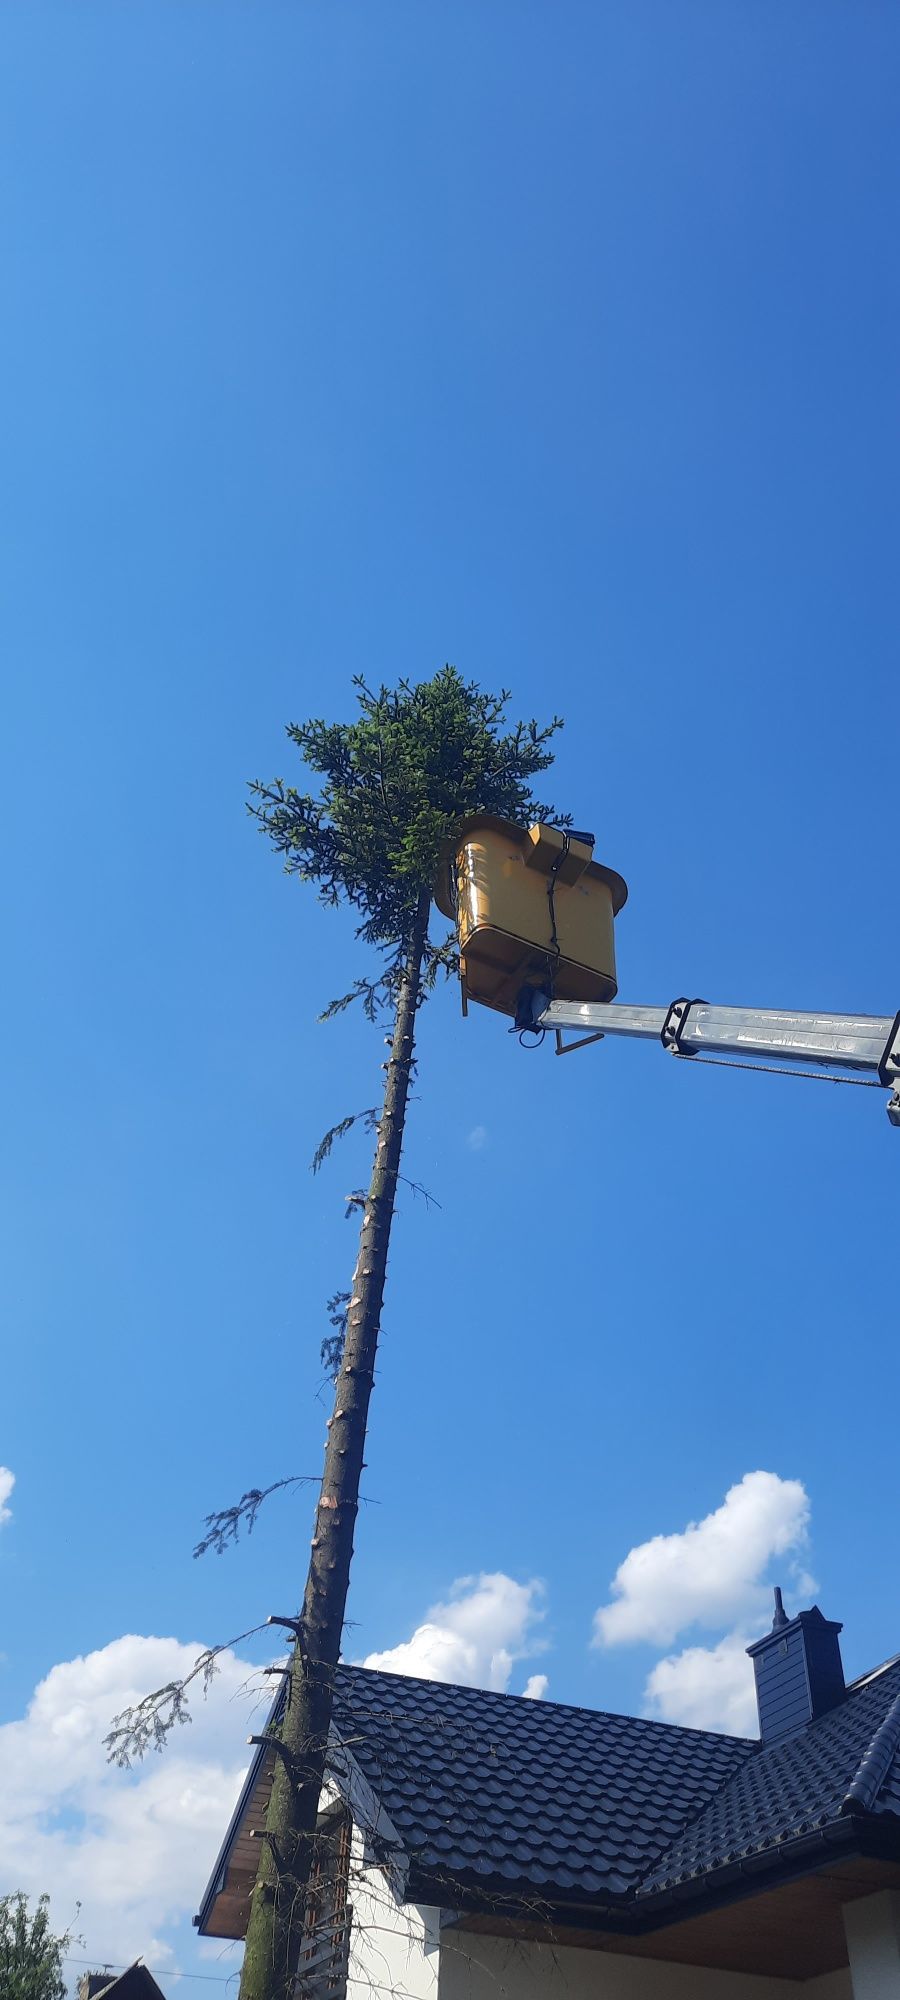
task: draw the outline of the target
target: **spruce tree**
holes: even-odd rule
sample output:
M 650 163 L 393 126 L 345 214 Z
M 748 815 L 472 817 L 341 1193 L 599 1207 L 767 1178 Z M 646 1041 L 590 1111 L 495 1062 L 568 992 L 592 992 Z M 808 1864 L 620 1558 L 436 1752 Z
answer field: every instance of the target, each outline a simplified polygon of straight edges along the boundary
M 328 1740 L 335 1669 L 340 1656 L 370 1401 L 414 1050 L 417 1010 L 438 977 L 455 967 L 455 940 L 433 941 L 429 935 L 431 895 L 443 845 L 463 816 L 481 810 L 521 823 L 554 816 L 532 796 L 531 780 L 553 762 L 550 742 L 561 723 L 505 725 L 508 693 L 486 694 L 448 665 L 425 683 L 371 690 L 361 678 L 354 681 L 359 712 L 349 724 L 309 721 L 287 732 L 319 786 L 308 793 L 280 781 L 253 784 L 251 809 L 290 873 L 315 886 L 324 904 L 348 904 L 358 915 L 358 940 L 378 953 L 378 965 L 326 1011 L 331 1014 L 359 999 L 372 1019 L 388 1014 L 392 1032 L 369 1187 L 362 1199 L 358 1253 L 335 1359 L 335 1396 L 305 1588 L 296 1622 L 283 1717 L 276 1732 L 275 1774 L 249 1918 L 240 2000 L 288 2000 L 296 1977 Z

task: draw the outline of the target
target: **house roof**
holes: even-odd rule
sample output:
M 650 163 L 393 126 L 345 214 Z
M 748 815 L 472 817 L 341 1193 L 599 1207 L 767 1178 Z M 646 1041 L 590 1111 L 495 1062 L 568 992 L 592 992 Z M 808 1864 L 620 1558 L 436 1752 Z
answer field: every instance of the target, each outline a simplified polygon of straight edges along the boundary
M 837 1707 L 771 1747 L 743 1738 L 345 1666 L 337 1669 L 331 1765 L 339 1787 L 358 1779 L 386 1820 L 408 1868 L 407 1896 L 452 1907 L 503 1907 L 638 1930 L 670 1920 L 686 1899 L 722 1897 L 722 1879 L 746 1886 L 746 1870 L 771 1882 L 819 1864 L 825 1841 L 857 1853 L 879 1852 L 900 1859 L 900 1659 L 852 1686 Z M 232 1866 L 248 1826 L 262 1824 L 271 1776 L 272 1753 L 261 1747 L 253 1763 L 197 1921 L 201 1930 L 232 1936 L 239 1866 Z
M 836 1707 L 810 1722 L 796 1734 L 768 1746 L 756 1745 L 753 1753 L 682 1830 L 647 1875 L 638 1892 L 640 1896 L 707 1878 L 712 1872 L 755 1855 L 776 1854 L 790 1843 L 852 1819 L 900 1817 L 900 1659 L 854 1684 Z
M 163 2000 L 162 1992 L 150 1971 L 139 1960 L 116 1975 L 89 1974 L 86 1981 L 79 1981 L 79 1994 L 83 1985 L 89 1990 L 90 2000 Z
M 334 1726 L 395 1828 L 410 1864 L 411 1878 L 555 1899 L 600 1901 L 627 1896 L 700 1809 L 753 1753 L 752 1743 L 651 1721 L 361 1669 L 341 1668 L 336 1691 Z

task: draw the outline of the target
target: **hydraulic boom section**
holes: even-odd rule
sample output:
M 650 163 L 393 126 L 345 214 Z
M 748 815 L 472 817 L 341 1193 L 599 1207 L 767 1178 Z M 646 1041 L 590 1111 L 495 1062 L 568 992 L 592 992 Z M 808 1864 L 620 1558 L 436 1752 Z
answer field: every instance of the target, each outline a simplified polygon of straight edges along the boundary
M 744 1060 L 756 1068 L 770 1063 L 809 1064 L 826 1073 L 862 1072 L 892 1093 L 886 1106 L 891 1124 L 900 1127 L 900 1018 L 781 1011 L 722 1006 L 695 999 L 681 998 L 664 1007 L 551 1000 L 548 991 L 528 987 L 521 993 L 517 1024 L 521 1029 L 555 1029 L 559 1053 L 566 1053 L 591 1041 L 613 1035 L 658 1042 L 677 1056 Z M 563 1041 L 563 1030 L 578 1031 L 577 1041 Z

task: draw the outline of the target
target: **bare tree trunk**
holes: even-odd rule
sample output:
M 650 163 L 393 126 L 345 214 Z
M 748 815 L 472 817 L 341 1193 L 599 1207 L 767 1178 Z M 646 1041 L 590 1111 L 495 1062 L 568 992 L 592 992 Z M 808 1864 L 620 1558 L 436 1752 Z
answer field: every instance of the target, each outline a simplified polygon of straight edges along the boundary
M 393 1036 L 371 1180 L 363 1214 L 340 1372 L 337 1381 L 303 1604 L 289 1670 L 288 1702 L 282 1726 L 263 1849 L 252 1897 L 239 2000 L 289 2000 L 296 1975 L 332 1708 L 334 1673 L 340 1653 L 390 1236 L 401 1155 L 430 900 L 423 891 L 416 911 L 397 1000 Z

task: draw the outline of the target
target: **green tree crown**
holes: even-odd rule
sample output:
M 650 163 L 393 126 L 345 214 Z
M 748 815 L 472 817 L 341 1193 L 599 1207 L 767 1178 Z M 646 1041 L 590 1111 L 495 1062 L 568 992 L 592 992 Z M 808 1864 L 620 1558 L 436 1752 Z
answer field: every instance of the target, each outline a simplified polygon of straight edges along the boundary
M 487 694 L 448 664 L 429 680 L 372 690 L 360 675 L 354 679 L 360 715 L 347 725 L 314 720 L 289 726 L 288 735 L 322 783 L 317 794 L 304 793 L 280 779 L 251 785 L 251 810 L 285 861 L 285 869 L 316 885 L 324 904 L 347 903 L 362 915 L 356 935 L 389 955 L 390 969 L 380 982 L 361 981 L 330 1013 L 359 995 L 370 1002 L 377 986 L 385 999 L 394 991 L 391 970 L 408 937 L 421 895 L 434 881 L 443 844 L 463 816 L 482 810 L 519 823 L 559 817 L 532 795 L 531 780 L 553 763 L 551 740 L 562 725 L 558 717 L 542 728 L 534 720 L 507 728 L 504 719 L 509 693 Z M 448 963 L 446 949 L 428 946 L 427 961 L 433 977 L 439 962 Z
M 0 1897 L 0 1995 L 3 2000 L 65 2000 L 66 1982 L 62 1972 L 63 1956 L 71 1940 L 69 1931 L 57 1937 L 50 1929 L 49 1898 L 45 1895 L 40 1896 L 33 1914 L 29 1914 L 28 1899 L 22 1891 Z

